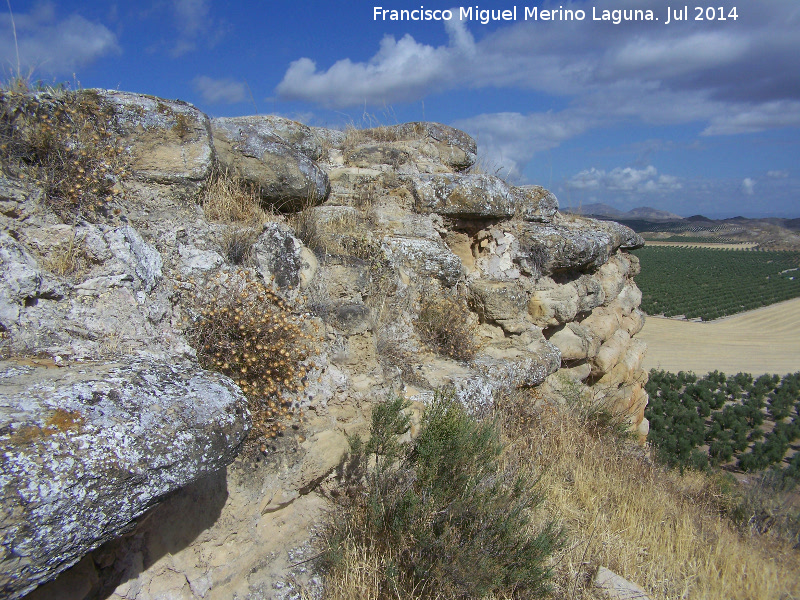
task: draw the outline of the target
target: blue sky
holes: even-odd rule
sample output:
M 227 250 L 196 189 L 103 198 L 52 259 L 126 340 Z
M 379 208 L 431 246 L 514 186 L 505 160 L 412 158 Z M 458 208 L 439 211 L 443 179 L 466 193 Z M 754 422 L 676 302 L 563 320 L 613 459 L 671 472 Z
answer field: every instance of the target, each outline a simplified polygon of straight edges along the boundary
M 190 101 L 212 116 L 279 114 L 313 125 L 335 127 L 387 124 L 425 119 L 463 128 L 477 139 L 483 167 L 519 183 L 537 183 L 553 189 L 563 206 L 604 202 L 623 209 L 646 205 L 685 215 L 800 217 L 800 2 L 796 0 L 716 0 L 710 12 L 714 19 L 695 20 L 698 12 L 689 4 L 688 20 L 677 21 L 667 10 L 679 8 L 670 0 L 613 0 L 477 4 L 481 10 L 517 10 L 517 21 L 461 20 L 458 4 L 381 0 L 380 7 L 389 10 L 453 10 L 452 20 L 396 21 L 374 19 L 375 3 L 178 0 L 26 2 L 11 0 L 23 73 L 48 82 L 70 81 L 73 85 L 119 89 Z M 7 77 L 18 68 L 8 4 L 1 3 L 0 56 Z M 604 10 L 651 10 L 654 21 L 597 21 Z M 585 19 L 525 20 L 525 10 L 543 10 L 584 11 Z

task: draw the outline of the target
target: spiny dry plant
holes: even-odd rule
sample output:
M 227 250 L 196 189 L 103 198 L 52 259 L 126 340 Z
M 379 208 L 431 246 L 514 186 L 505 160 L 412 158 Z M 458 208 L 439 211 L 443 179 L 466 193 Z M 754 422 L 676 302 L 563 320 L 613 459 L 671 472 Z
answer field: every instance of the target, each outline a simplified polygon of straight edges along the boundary
M 506 459 L 541 468 L 540 486 L 544 493 L 543 513 L 558 520 L 567 534 L 566 551 L 555 556 L 552 598 L 601 598 L 591 584 L 598 566 L 606 567 L 643 587 L 654 600 L 691 598 L 728 599 L 800 598 L 800 553 L 792 541 L 779 536 L 759 535 L 741 528 L 731 516 L 736 499 L 719 479 L 698 472 L 667 470 L 649 460 L 647 450 L 628 440 L 611 435 L 598 435 L 594 423 L 570 412 L 569 407 L 543 399 L 537 390 L 526 390 L 498 399 L 498 409 L 509 451 Z
M 201 365 L 208 369 L 218 371 L 232 378 L 246 395 L 253 420 L 253 434 L 257 437 L 275 437 L 283 431 L 300 404 L 309 368 L 308 361 L 319 349 L 315 325 L 311 323 L 308 314 L 298 311 L 279 295 L 270 285 L 244 269 L 219 275 L 202 287 L 191 278 L 176 277 L 177 284 L 183 286 L 193 295 L 188 300 L 195 308 L 192 319 L 187 318 L 186 334 L 195 347 Z
M 458 360 L 467 361 L 472 359 L 478 351 L 479 347 L 476 341 L 475 326 L 465 298 L 461 297 L 454 293 L 449 294 L 433 287 L 429 287 L 421 293 L 419 318 L 415 321 L 415 327 L 422 340 L 438 353 Z
M 218 170 L 213 173 L 203 191 L 201 201 L 205 215 L 208 220 L 230 223 L 242 223 L 250 225 L 262 224 L 273 216 L 263 209 L 257 188 L 227 170 Z
M 12 90 L 0 91 L 0 166 L 5 176 L 32 181 L 44 189 L 46 203 L 66 222 L 83 218 L 94 220 L 107 212 L 109 203 L 122 191 L 120 179 L 126 175 L 127 155 L 113 130 L 114 116 L 113 108 L 103 105 L 98 94 L 91 90 L 67 91 L 54 89 L 48 92 L 31 93 Z

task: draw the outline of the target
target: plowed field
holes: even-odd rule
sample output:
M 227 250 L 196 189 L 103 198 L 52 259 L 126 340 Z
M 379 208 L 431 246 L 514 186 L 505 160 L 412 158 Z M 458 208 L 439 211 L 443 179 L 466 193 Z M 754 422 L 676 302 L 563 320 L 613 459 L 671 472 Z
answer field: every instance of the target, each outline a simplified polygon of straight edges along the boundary
M 729 375 L 745 371 L 755 375 L 767 373 L 784 374 L 800 370 L 800 298 L 787 301 L 708 323 L 692 322 L 648 316 L 644 328 L 637 336 L 647 342 L 648 352 L 643 363 L 644 369 L 658 368 L 673 372 L 681 370 L 703 374 L 717 369 Z

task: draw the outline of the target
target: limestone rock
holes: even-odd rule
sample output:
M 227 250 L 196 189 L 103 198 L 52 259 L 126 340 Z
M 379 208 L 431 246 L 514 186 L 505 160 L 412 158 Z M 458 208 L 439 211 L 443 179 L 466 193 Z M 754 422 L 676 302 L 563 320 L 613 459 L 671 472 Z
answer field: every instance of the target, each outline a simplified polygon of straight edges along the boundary
M 511 192 L 514 199 L 517 211 L 524 220 L 533 221 L 550 222 L 557 212 L 559 206 L 558 201 L 553 193 L 540 186 L 534 185 L 525 185 L 527 186 L 511 187 Z
M 392 263 L 397 266 L 406 277 L 416 276 L 418 282 L 431 278 L 437 279 L 449 288 L 455 285 L 462 276 L 462 265 L 460 259 L 440 240 L 435 240 L 398 236 L 386 236 L 383 241 L 387 256 Z
M 562 324 L 572 321 L 578 313 L 580 302 L 580 296 L 576 285 L 573 281 L 564 285 L 559 285 L 551 278 L 545 277 L 538 282 L 528 301 L 528 311 L 535 324 L 544 327 Z
M 456 174 L 434 174 L 430 175 L 419 175 L 415 180 L 414 194 L 416 201 L 415 209 L 422 213 L 434 213 L 465 218 L 511 218 L 515 213 L 515 200 L 508 185 L 502 180 L 491 175 L 475 174 L 464 175 Z
M 618 304 L 615 304 L 607 307 L 598 307 L 592 310 L 591 314 L 580 322 L 580 324 L 590 329 L 601 341 L 605 341 L 611 337 L 621 326 L 623 316 Z
M 549 224 L 528 222 L 514 226 L 514 232 L 520 243 L 520 256 L 519 261 L 527 273 L 536 274 L 546 274 L 571 269 L 583 269 L 602 266 L 618 248 L 633 248 L 641 246 L 644 242 L 640 236 L 628 228 L 615 223 L 573 217 L 570 221 L 562 219 Z
M 221 167 L 237 174 L 256 187 L 265 203 L 284 211 L 296 211 L 310 204 L 321 204 L 330 194 L 330 184 L 327 174 L 316 163 L 301 152 L 279 140 L 271 133 L 271 129 L 248 117 L 213 119 L 212 126 L 215 147 Z
M 602 344 L 594 360 L 594 364 L 598 372 L 603 373 L 609 373 L 614 366 L 616 366 L 624 355 L 630 343 L 630 336 L 623 330 L 617 330 L 611 337 Z
M 650 596 L 640 587 L 616 574 L 604 567 L 600 567 L 595 578 L 594 585 L 607 597 L 611 600 L 649 600 Z
M 639 332 L 640 332 L 644 325 L 645 321 L 645 313 L 638 308 L 632 310 L 630 314 L 623 317 L 621 321 L 620 326 L 632 337 Z
M 592 334 L 591 330 L 577 323 L 573 322 L 559 328 L 547 339 L 560 350 L 562 361 L 575 361 L 593 357 L 597 355 L 601 343 L 599 339 Z
M 411 122 L 395 126 L 391 128 L 400 139 L 417 139 L 421 136 L 432 141 L 438 153 L 438 158 L 446 165 L 458 171 L 466 169 L 473 165 L 477 156 L 477 146 L 475 140 L 464 132 L 442 124 L 433 122 Z
M 489 281 L 481 279 L 472 281 L 469 287 L 471 304 L 481 317 L 483 321 L 495 322 L 501 320 L 518 319 L 526 313 L 528 298 L 527 294 L 517 282 Z
M 5 331 L 18 322 L 21 310 L 36 303 L 41 298 L 57 299 L 62 297 L 65 291 L 62 285 L 48 274 L 39 269 L 35 260 L 25 248 L 5 231 L 0 231 L 0 323 Z
M 628 315 L 641 304 L 642 294 L 641 292 L 634 282 L 630 281 L 623 287 L 616 300 L 622 311 L 622 315 Z
M 130 276 L 136 282 L 135 289 L 142 289 L 146 292 L 151 292 L 162 276 L 162 258 L 156 249 L 144 241 L 135 229 L 126 225 L 121 227 L 109 230 L 104 235 L 108 248 L 115 260 L 109 267 L 114 272 Z
M 4 446 L 0 461 L 0 487 L 4 512 L 0 588 L 6 598 L 17 598 L 77 562 L 87 552 L 122 533 L 128 524 L 169 493 L 203 475 L 216 471 L 232 461 L 250 426 L 245 397 L 229 379 L 194 367 L 164 364 L 148 360 L 127 359 L 117 363 L 76 365 L 68 368 L 40 367 L 9 361 L 0 364 L 4 384 L 0 400 L 0 445 Z
M 94 90 L 102 103 L 113 107 L 117 126 L 130 149 L 132 160 L 131 169 L 134 175 L 147 181 L 165 184 L 177 184 L 184 187 L 189 191 L 196 191 L 211 172 L 214 157 L 209 118 L 191 104 L 177 100 L 173 101 L 146 95 L 110 90 Z
M 265 279 L 272 277 L 280 288 L 306 288 L 310 283 L 318 267 L 318 261 L 312 252 L 302 244 L 287 227 L 277 223 L 268 223 L 264 227 L 262 232 L 253 246 L 253 259 L 259 271 Z
M 368 168 L 384 165 L 397 169 L 408 163 L 412 164 L 411 172 L 431 173 L 436 172 L 462 171 L 470 167 L 476 160 L 476 145 L 474 140 L 466 133 L 438 123 L 412 122 L 400 125 L 348 130 L 339 144 L 343 152 L 343 160 L 348 165 Z
M 320 139 L 312 128 L 296 121 L 275 115 L 258 115 L 211 120 L 214 125 L 221 123 L 235 123 L 262 136 L 267 139 L 273 139 L 293 148 L 300 152 L 312 161 L 318 161 L 323 155 L 323 145 Z
M 0 212 L 3 216 L 15 219 L 27 217 L 32 213 L 36 205 L 41 198 L 42 193 L 40 189 L 34 187 L 30 187 L 19 182 L 0 177 Z
M 372 166 L 381 164 L 388 165 L 396 169 L 410 160 L 412 155 L 407 149 L 399 148 L 392 144 L 386 143 L 382 144 L 376 144 L 359 147 L 347 155 L 346 160 L 347 164 L 352 167 L 361 168 L 368 168 Z

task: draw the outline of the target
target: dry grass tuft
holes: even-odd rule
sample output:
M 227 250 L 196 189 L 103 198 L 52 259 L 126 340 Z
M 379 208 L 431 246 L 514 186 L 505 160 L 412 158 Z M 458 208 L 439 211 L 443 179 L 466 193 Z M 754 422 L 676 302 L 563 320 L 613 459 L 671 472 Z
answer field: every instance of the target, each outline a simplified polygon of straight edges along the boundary
M 97 93 L 91 90 L 67 91 L 54 89 L 49 92 L 33 93 L 13 89 L 0 92 L 0 164 L 4 175 L 22 179 L 30 179 L 44 188 L 46 203 L 65 221 L 72 221 L 82 218 L 95 219 L 107 212 L 109 203 L 122 191 L 121 180 L 126 174 L 127 160 L 126 152 L 113 130 L 115 119 L 112 107 L 103 106 Z
M 90 263 L 85 251 L 83 244 L 83 239 L 78 239 L 74 232 L 67 244 L 60 244 L 54 248 L 46 255 L 42 257 L 42 263 L 45 268 L 52 273 L 61 277 L 68 277 L 80 274 L 88 270 Z
M 545 491 L 544 509 L 547 514 L 558 519 L 568 533 L 568 549 L 555 563 L 554 598 L 595 598 L 590 582 L 597 567 L 602 565 L 645 588 L 654 599 L 681 598 L 728 599 L 800 598 L 800 553 L 786 540 L 743 533 L 726 516 L 730 499 L 717 480 L 696 472 L 667 471 L 649 461 L 644 450 L 613 436 L 595 435 L 579 417 L 545 403 L 532 391 L 502 400 L 500 410 L 513 453 L 508 459 L 533 464 L 542 470 L 541 489 Z
M 469 361 L 474 357 L 479 348 L 476 338 L 475 325 L 465 299 L 456 295 L 432 289 L 426 289 L 421 295 L 419 317 L 415 323 L 415 327 L 423 341 L 438 353 L 458 360 Z
M 203 193 L 201 200 L 206 219 L 228 223 L 242 223 L 254 225 L 270 220 L 271 215 L 263 209 L 257 190 L 252 186 L 227 171 L 218 171 L 212 175 Z

